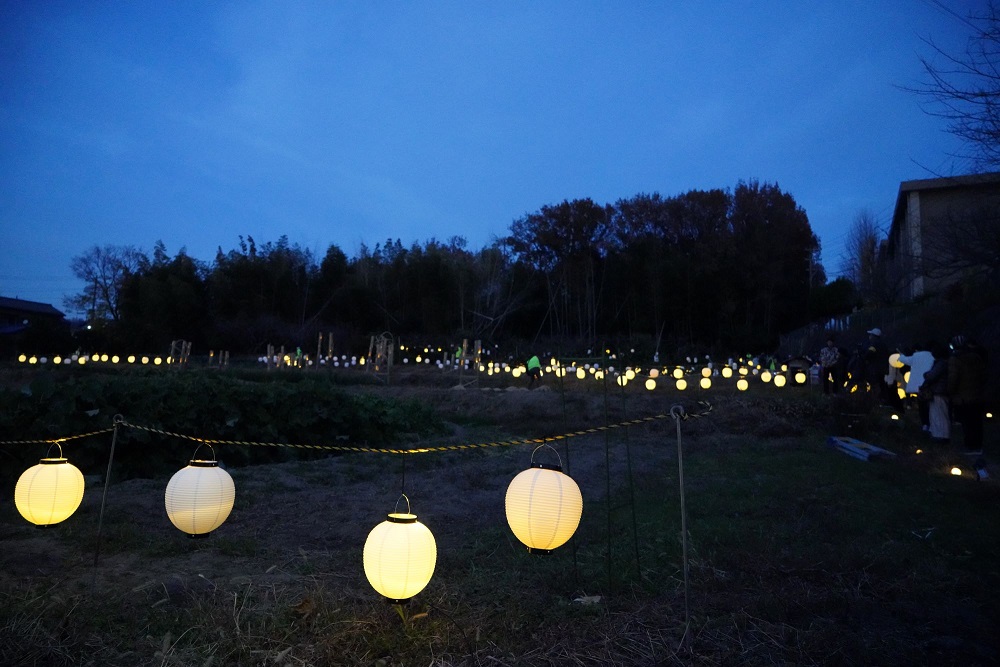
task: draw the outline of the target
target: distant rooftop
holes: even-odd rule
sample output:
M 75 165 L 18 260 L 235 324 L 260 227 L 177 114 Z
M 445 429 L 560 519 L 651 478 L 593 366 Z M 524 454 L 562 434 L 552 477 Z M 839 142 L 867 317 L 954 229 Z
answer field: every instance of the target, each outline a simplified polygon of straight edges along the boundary
M 900 193 L 918 190 L 924 190 L 983 185 L 1000 184 L 1000 172 L 993 172 L 989 173 L 964 175 L 905 181 L 900 183 Z
M 0 310 L 9 310 L 61 317 L 66 315 L 62 312 L 55 308 L 50 304 L 5 297 L 0 297 Z

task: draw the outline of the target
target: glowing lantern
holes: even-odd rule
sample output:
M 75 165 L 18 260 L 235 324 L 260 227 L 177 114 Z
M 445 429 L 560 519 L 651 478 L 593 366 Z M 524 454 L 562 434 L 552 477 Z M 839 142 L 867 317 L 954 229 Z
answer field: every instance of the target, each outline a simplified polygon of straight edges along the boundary
M 628 381 L 632 381 L 635 377 L 635 371 L 630 368 L 626 370 L 625 376 Z M 651 378 L 655 378 L 655 375 L 651 372 L 649 376 Z
M 986 416 L 987 419 L 992 419 L 993 417 L 993 416 L 992 412 L 987 412 L 985 416 Z
M 189 465 L 175 473 L 169 481 L 165 493 L 165 507 L 169 519 L 174 526 L 191 537 L 205 537 L 225 521 L 233 508 L 235 496 L 235 487 L 232 477 L 218 465 L 213 453 L 213 460 L 191 459 Z
M 649 377 L 654 378 L 654 379 L 659 377 L 660 372 L 657 368 L 653 368 L 649 370 Z
M 85 365 L 87 362 L 88 358 L 85 354 L 84 356 L 80 356 L 77 361 L 81 365 Z
M 115 364 L 119 363 L 119 359 L 120 360 L 118 355 L 115 355 L 111 357 L 111 361 L 114 365 Z
M 897 390 L 897 394 L 901 400 L 906 398 L 907 394 L 906 395 L 906 390 L 902 387 L 898 387 Z
M 782 364 L 781 367 L 781 371 L 783 372 L 787 372 L 788 368 L 787 364 Z
M 622 387 L 626 386 L 626 385 L 628 381 L 627 377 L 624 375 L 619 375 L 616 379 L 617 384 Z
M 958 467 L 952 467 L 950 470 L 950 474 L 957 476 L 961 476 L 962 472 L 960 468 Z
M 144 365 L 149 363 L 149 357 L 147 356 L 143 356 L 141 360 L 141 363 L 144 364 Z
M 58 355 L 53 358 L 53 363 L 57 365 L 61 364 L 62 362 L 62 358 Z
M 741 376 L 745 376 L 748 375 L 749 370 L 745 367 L 740 367 L 738 371 Z
M 708 390 L 712 385 L 710 377 L 703 377 L 700 381 L 700 388 Z
M 766 383 L 771 381 L 772 377 L 772 374 L 768 371 L 765 370 L 760 376 L 762 381 Z
M 740 378 L 737 382 L 737 387 L 739 391 L 745 391 L 748 389 L 749 385 L 748 381 L 744 378 Z
M 905 364 L 899 361 L 899 357 L 900 357 L 899 353 L 894 353 L 889 356 L 889 365 L 895 368 L 902 368 Z
M 684 373 L 683 369 L 678 367 L 673 372 L 673 377 L 678 380 L 682 379 L 684 374 Z
M 15 489 L 15 505 L 20 514 L 28 521 L 40 527 L 44 527 L 64 521 L 76 511 L 82 501 L 85 483 L 82 472 L 62 457 L 61 445 L 59 449 L 59 456 L 54 458 L 42 458 L 39 463 L 25 471 L 17 481 Z
M 511 371 L 512 377 L 517 378 L 521 375 L 523 371 L 520 367 L 516 367 Z
M 898 414 L 892 414 L 890 418 L 894 421 L 898 421 L 900 418 Z
M 651 378 L 650 378 L 645 381 L 645 387 L 646 389 L 651 391 L 655 389 L 656 385 L 656 380 Z
M 129 355 L 127 359 L 128 363 L 130 364 L 134 364 L 136 360 L 136 359 L 135 355 Z
M 576 370 L 576 377 L 581 380 L 585 379 L 587 374 L 585 369 L 581 367 Z
M 605 375 L 603 371 L 598 369 L 594 373 L 595 380 L 603 380 L 605 376 Z
M 804 384 L 807 379 L 806 373 L 802 370 L 798 370 L 794 375 L 794 379 L 797 384 Z
M 787 381 L 784 375 L 779 374 L 774 376 L 774 385 L 779 388 L 785 386 Z
M 530 468 L 519 473 L 511 482 L 506 492 L 505 505 L 507 520 L 515 536 L 533 553 L 548 553 L 566 543 L 574 534 L 579 524 L 583 507 L 581 491 L 575 481 L 561 471 L 561 465 L 534 464 L 533 458 L 538 449 L 549 445 L 540 445 L 532 454 Z
M 710 377 L 712 373 L 712 369 L 708 367 L 706 367 L 702 369 L 701 374 L 703 378 L 708 378 Z
M 687 387 L 687 383 L 685 379 L 681 378 L 676 381 L 675 385 L 677 390 L 684 391 Z
M 725 365 L 721 371 L 722 377 L 727 379 L 732 377 L 733 371 L 731 367 Z
M 370 532 L 364 546 L 363 561 L 366 577 L 374 589 L 394 604 L 401 604 L 423 590 L 432 577 L 436 563 L 436 543 L 430 530 L 417 520 L 416 515 L 410 512 L 409 499 L 403 495 L 407 502 L 407 511 L 403 513 L 393 512 Z
M 161 365 L 162 363 L 162 359 L 159 357 L 155 357 L 153 361 L 154 365 Z
M 32 356 L 28 359 L 28 363 L 33 365 L 38 363 L 38 358 L 34 356 Z
M 109 358 L 110 357 L 106 354 L 102 354 L 100 358 L 100 361 L 103 362 L 108 362 Z

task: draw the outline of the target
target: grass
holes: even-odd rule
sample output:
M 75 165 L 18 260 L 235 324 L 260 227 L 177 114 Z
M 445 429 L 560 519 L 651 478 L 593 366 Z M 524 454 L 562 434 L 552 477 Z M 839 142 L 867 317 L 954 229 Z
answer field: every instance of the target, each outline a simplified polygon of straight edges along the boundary
M 131 531 L 128 513 L 110 509 L 105 516 L 106 559 L 134 557 L 150 568 L 139 585 L 104 579 L 92 589 L 88 569 L 76 579 L 56 573 L 0 576 L 0 664 L 21 665 L 548 665 L 995 664 L 1000 658 L 995 629 L 1000 623 L 1000 502 L 999 486 L 942 474 L 949 452 L 915 456 L 913 423 L 857 422 L 868 440 L 900 454 L 895 461 L 858 462 L 827 447 L 824 405 L 813 398 L 765 402 L 720 398 L 712 417 L 683 425 L 686 505 L 688 514 L 691 626 L 685 637 L 679 494 L 672 425 L 633 429 L 628 436 L 636 471 L 631 488 L 624 472 L 621 431 L 608 446 L 614 469 L 610 498 L 604 498 L 603 454 L 592 471 L 574 454 L 574 472 L 586 494 L 583 521 L 571 543 L 549 556 L 528 555 L 501 521 L 503 517 L 435 524 L 439 563 L 430 585 L 399 613 L 372 593 L 359 571 L 360 545 L 323 533 L 336 527 L 321 522 L 293 542 L 275 542 L 266 529 L 220 534 L 196 543 L 174 536 Z M 242 502 L 246 513 L 301 500 L 302 486 L 313 484 L 333 500 L 345 484 L 384 486 L 384 461 L 367 456 L 326 461 L 240 469 L 236 486 L 250 492 Z M 452 484 L 450 494 L 460 498 L 484 487 L 501 496 L 508 477 L 526 464 L 529 451 L 486 450 L 407 459 L 407 475 L 415 483 L 437 471 Z M 73 559 L 86 559 L 86 531 L 68 522 L 61 533 L 30 533 L 3 514 L 0 535 L 21 545 L 34 536 Z M 419 513 L 444 492 L 422 494 Z M 601 449 L 603 435 L 578 446 Z M 469 437 L 493 431 L 491 424 Z

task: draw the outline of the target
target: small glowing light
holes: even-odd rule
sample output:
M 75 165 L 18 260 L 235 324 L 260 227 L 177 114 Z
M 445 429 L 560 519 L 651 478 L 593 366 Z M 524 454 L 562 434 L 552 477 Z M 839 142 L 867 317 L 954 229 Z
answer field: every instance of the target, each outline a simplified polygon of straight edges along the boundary
M 148 356 L 143 356 L 141 360 L 141 363 L 144 364 L 148 364 L 149 362 L 150 361 Z
M 950 474 L 957 476 L 961 476 L 962 474 L 962 470 L 958 467 L 952 467 L 950 470 Z
M 892 414 L 891 417 L 892 420 L 897 421 L 900 419 L 899 415 L 897 414 Z
M 712 369 L 707 367 L 706 367 L 701 370 L 701 374 L 703 378 L 708 378 L 710 377 L 712 373 Z
M 732 368 L 728 366 L 722 367 L 721 373 L 723 378 L 731 378 L 733 374 Z
M 127 359 L 128 363 L 130 364 L 134 364 L 136 360 L 136 359 L 135 355 L 129 355 Z
M 53 358 L 53 363 L 57 365 L 61 364 L 62 362 L 62 358 L 58 355 Z
M 162 359 L 159 357 L 155 357 L 153 361 L 154 365 L 161 365 L 162 363 Z
M 87 363 L 88 357 L 85 355 L 78 357 L 78 362 L 80 365 L 84 365 Z
M 651 391 L 655 389 L 656 385 L 656 380 L 651 378 L 650 378 L 645 381 L 645 387 L 646 389 Z
M 622 387 L 626 386 L 626 385 L 628 381 L 627 377 L 624 375 L 619 375 L 616 379 L 617 384 Z
M 100 360 L 100 355 L 98 354 L 94 354 L 90 356 L 90 361 L 95 362 L 99 362 Z
M 20 356 L 19 354 L 18 360 L 21 364 L 26 362 L 28 358 L 25 354 L 21 354 Z
M 746 391 L 749 386 L 749 382 L 744 378 L 740 378 L 737 382 L 737 387 L 739 391 Z
M 900 387 L 898 388 L 897 389 L 897 393 L 900 399 L 905 399 L 907 394 L 906 393 L 905 389 L 901 387 Z
M 785 386 L 787 380 L 785 376 L 779 374 L 774 377 L 773 381 L 775 386 L 779 388 Z
M 749 372 L 747 368 L 745 367 L 740 367 L 738 371 L 738 373 L 742 376 L 747 376 Z
M 628 381 L 632 381 L 635 377 L 635 371 L 630 368 L 626 370 L 625 376 Z M 656 378 L 651 372 L 649 378 Z
M 889 356 L 888 361 L 889 365 L 895 368 L 901 368 L 905 365 L 899 359 L 900 356 L 899 353 L 894 353 Z
M 800 370 L 795 373 L 794 377 L 796 384 L 804 384 L 807 379 L 806 372 Z
M 700 387 L 707 390 L 707 389 L 711 388 L 712 383 L 710 377 L 703 377 L 700 381 Z
M 105 354 L 102 354 L 100 358 L 100 361 L 103 362 L 108 362 L 109 360 L 109 355 Z
M 417 363 L 421 363 L 422 359 L 422 356 L 418 354 L 415 359 L 416 364 Z M 480 367 L 480 371 L 484 370 L 484 369 L 481 365 Z
M 762 381 L 766 383 L 770 382 L 772 378 L 772 374 L 768 371 L 765 370 L 765 371 L 760 374 L 760 377 Z
M 915 453 L 919 455 L 923 453 L 923 450 L 918 448 L 915 452 Z
M 33 365 L 38 363 L 38 358 L 34 356 L 32 356 L 28 359 L 28 363 Z
M 677 379 L 675 385 L 677 390 L 684 391 L 687 387 L 687 383 L 685 379 L 681 378 Z
M 788 368 L 787 364 L 782 364 L 781 367 L 781 371 L 783 372 L 787 372 Z
M 119 363 L 120 359 L 118 355 L 115 355 L 111 357 L 111 361 L 114 365 L 115 364 Z
M 582 380 L 586 378 L 587 373 L 585 369 L 581 367 L 582 368 L 577 368 L 576 373 L 576 378 Z
M 684 374 L 684 372 L 682 368 L 678 367 L 679 368 L 675 368 L 672 374 L 675 379 L 679 380 L 683 378 Z
M 992 412 L 987 412 L 985 416 L 986 416 L 987 419 L 992 419 L 993 417 L 993 416 Z

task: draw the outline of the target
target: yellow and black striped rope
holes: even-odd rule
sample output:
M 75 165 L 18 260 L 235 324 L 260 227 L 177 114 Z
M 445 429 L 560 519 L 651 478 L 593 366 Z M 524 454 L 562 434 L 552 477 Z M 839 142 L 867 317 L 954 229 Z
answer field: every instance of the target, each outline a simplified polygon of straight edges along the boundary
M 109 433 L 119 426 L 209 445 L 229 445 L 294 448 L 349 453 L 411 454 L 434 453 L 534 444 L 538 445 L 630 426 L 634 426 L 669 418 L 684 420 L 706 416 L 712 411 L 712 405 L 706 402 L 698 402 L 703 411 L 696 413 L 667 413 L 643 417 L 612 424 L 590 428 L 559 435 L 525 439 L 403 449 L 337 445 L 300 444 L 216 439 L 198 437 L 130 423 L 116 416 L 115 427 L 89 433 L 49 439 L 0 441 L 0 446 L 12 444 L 58 444 L 68 441 Z
M 34 439 L 18 440 L 0 441 L 0 446 L 9 445 L 36 444 L 61 444 L 65 442 L 104 434 L 112 432 L 114 427 L 104 429 L 87 433 L 47 439 Z

